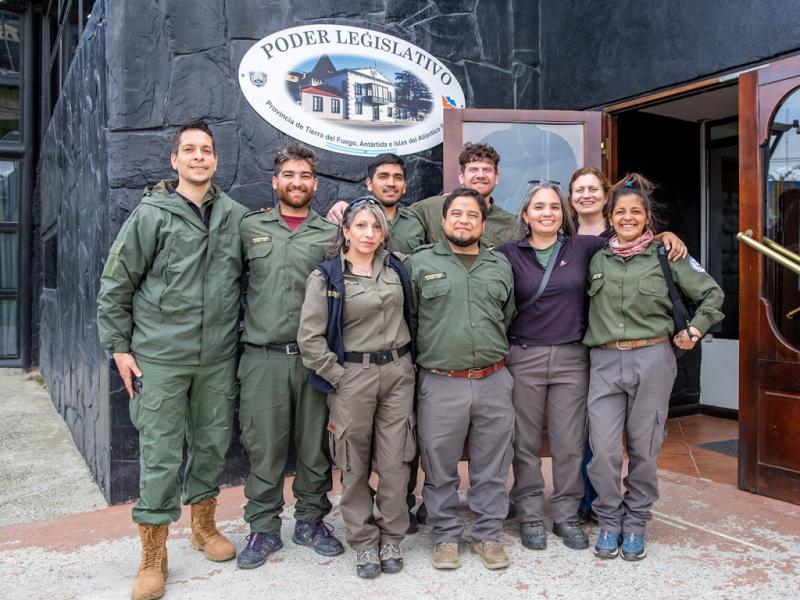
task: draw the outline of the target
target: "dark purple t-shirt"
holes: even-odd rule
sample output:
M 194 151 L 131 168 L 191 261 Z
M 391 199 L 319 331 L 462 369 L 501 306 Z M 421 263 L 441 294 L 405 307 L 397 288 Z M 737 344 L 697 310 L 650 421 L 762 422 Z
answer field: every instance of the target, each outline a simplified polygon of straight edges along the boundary
M 604 237 L 597 236 L 576 235 L 565 237 L 546 288 L 536 302 L 517 315 L 508 330 L 509 341 L 514 344 L 541 345 L 553 345 L 578 342 L 583 339 L 586 327 L 586 283 L 589 262 L 594 254 L 608 242 Z M 494 249 L 506 255 L 511 264 L 514 276 L 516 305 L 520 306 L 536 293 L 544 275 L 544 268 L 538 261 L 534 251 L 527 239 L 505 242 Z

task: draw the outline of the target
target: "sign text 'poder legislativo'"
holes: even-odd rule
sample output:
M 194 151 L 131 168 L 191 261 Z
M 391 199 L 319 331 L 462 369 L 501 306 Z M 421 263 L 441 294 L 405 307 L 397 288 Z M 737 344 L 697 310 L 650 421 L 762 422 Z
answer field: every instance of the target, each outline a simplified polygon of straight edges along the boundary
M 443 109 L 464 107 L 464 94 L 454 75 L 438 59 L 427 52 L 394 36 L 349 26 L 316 24 L 283 30 L 267 37 L 253 45 L 244 56 L 239 67 L 239 82 L 244 95 L 252 107 L 268 122 L 283 132 L 305 143 L 340 153 L 371 156 L 387 152 L 410 155 L 441 143 L 443 138 Z

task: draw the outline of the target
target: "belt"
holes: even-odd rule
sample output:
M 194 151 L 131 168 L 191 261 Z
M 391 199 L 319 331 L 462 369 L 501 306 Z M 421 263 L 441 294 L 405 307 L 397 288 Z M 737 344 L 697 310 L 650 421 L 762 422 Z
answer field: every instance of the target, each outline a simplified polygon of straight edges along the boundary
M 662 336 L 664 337 L 635 340 L 620 340 L 622 341 L 610 342 L 596 347 L 598 348 L 624 350 L 631 350 L 656 345 L 668 340 L 670 336 Z
M 483 379 L 493 374 L 505 366 L 506 360 L 507 359 L 503 358 L 495 364 L 480 368 L 472 368 L 465 370 L 454 370 L 432 369 L 426 369 L 430 372 L 443 375 L 450 377 L 473 379 Z
M 293 342 L 286 344 L 271 344 L 261 345 L 245 342 L 246 345 L 252 347 L 266 349 L 288 355 L 295 355 L 300 353 L 299 347 L 297 343 Z
M 366 353 L 344 352 L 344 358 L 345 362 L 368 364 L 384 365 L 397 359 L 405 355 L 410 352 L 410 344 L 407 344 L 399 349 L 393 350 Z

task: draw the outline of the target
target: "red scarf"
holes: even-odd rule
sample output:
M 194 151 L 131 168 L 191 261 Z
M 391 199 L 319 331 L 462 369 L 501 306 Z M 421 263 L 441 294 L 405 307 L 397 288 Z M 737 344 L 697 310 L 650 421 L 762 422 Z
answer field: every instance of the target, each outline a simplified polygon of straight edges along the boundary
M 639 254 L 644 251 L 654 238 L 653 232 L 648 229 L 640 237 L 633 241 L 624 244 L 619 241 L 618 235 L 615 235 L 610 239 L 609 244 L 612 253 L 627 258 Z

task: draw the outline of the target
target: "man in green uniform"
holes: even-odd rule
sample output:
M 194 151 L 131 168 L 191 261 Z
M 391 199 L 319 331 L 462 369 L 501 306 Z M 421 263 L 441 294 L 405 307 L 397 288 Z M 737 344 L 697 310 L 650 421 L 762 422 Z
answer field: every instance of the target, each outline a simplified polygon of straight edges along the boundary
M 495 205 L 492 194 L 499 180 L 498 166 L 501 158 L 494 148 L 486 144 L 478 143 L 466 143 L 459 157 L 459 182 L 462 186 L 476 190 L 481 194 L 488 210 L 484 231 L 481 242 L 490 247 L 511 240 L 516 222 L 516 216 Z M 422 200 L 409 206 L 409 210 L 417 216 L 424 227 L 426 243 L 440 242 L 445 239 L 441 224 L 442 207 L 445 196 L 439 195 Z
M 133 509 L 133 519 L 138 525 L 142 543 L 142 560 L 132 591 L 133 600 L 162 597 L 167 568 L 166 541 L 169 524 L 180 517 L 179 474 L 185 437 L 188 443 L 188 459 L 184 476 L 182 502 L 192 506 L 192 545 L 215 562 L 234 558 L 235 547 L 215 529 L 214 513 L 229 442 L 236 394 L 235 366 L 242 260 L 238 223 L 247 211 L 210 182 L 218 164 L 212 133 L 203 121 L 180 127 L 174 139 L 170 162 L 178 174 L 178 181 L 164 181 L 146 190 L 141 202 L 124 224 L 112 246 L 101 279 L 97 316 L 100 342 L 111 351 L 130 398 L 130 418 L 139 432 L 140 456 L 140 497 Z
M 325 395 L 310 386 L 308 369 L 303 366 L 296 340 L 307 277 L 324 259 L 338 228 L 309 207 L 318 185 L 315 153 L 300 144 L 290 144 L 276 152 L 272 184 L 278 198 L 277 210 L 250 213 L 241 221 L 240 231 L 249 271 L 243 340 L 245 347 L 238 373 L 241 384 L 240 418 L 243 444 L 249 455 L 251 468 L 245 488 L 246 497 L 245 518 L 251 529 L 247 546 L 238 557 L 239 568 L 254 568 L 264 564 L 269 554 L 283 547 L 280 535 L 284 474 L 291 434 L 297 451 L 297 468 L 292 490 L 296 499 L 294 542 L 312 547 L 325 557 L 341 554 L 344 549 L 323 520 L 332 507 L 326 495 L 332 485 L 330 462 L 323 449 L 328 415 Z
M 422 244 L 426 243 L 425 230 L 418 218 L 408 207 L 399 207 L 398 203 L 406 192 L 407 178 L 406 166 L 402 158 L 394 154 L 385 153 L 377 156 L 369 163 L 367 171 L 366 186 L 371 195 L 383 206 L 390 227 L 388 247 L 391 251 L 409 254 Z M 326 217 L 337 223 L 341 221 L 344 210 L 348 207 L 348 202 L 341 200 L 333 204 Z
M 458 543 L 464 528 L 458 517 L 459 462 L 468 432 L 470 455 L 468 504 L 477 517 L 471 532 L 474 548 L 489 569 L 507 568 L 509 561 L 500 543 L 502 524 L 508 509 L 508 491 L 506 483 L 513 452 L 511 442 L 514 425 L 512 398 L 513 380 L 504 365 L 508 347 L 506 331 L 514 312 L 513 272 L 505 257 L 488 249 L 480 243 L 488 210 L 482 195 L 473 189 L 459 188 L 445 198 L 442 205 L 442 226 L 445 240 L 420 248 L 406 263 L 412 287 L 413 311 L 412 326 L 415 334 L 419 372 L 417 418 L 421 461 L 425 477 L 423 496 L 434 543 L 432 563 L 435 568 L 451 569 L 459 567 Z

